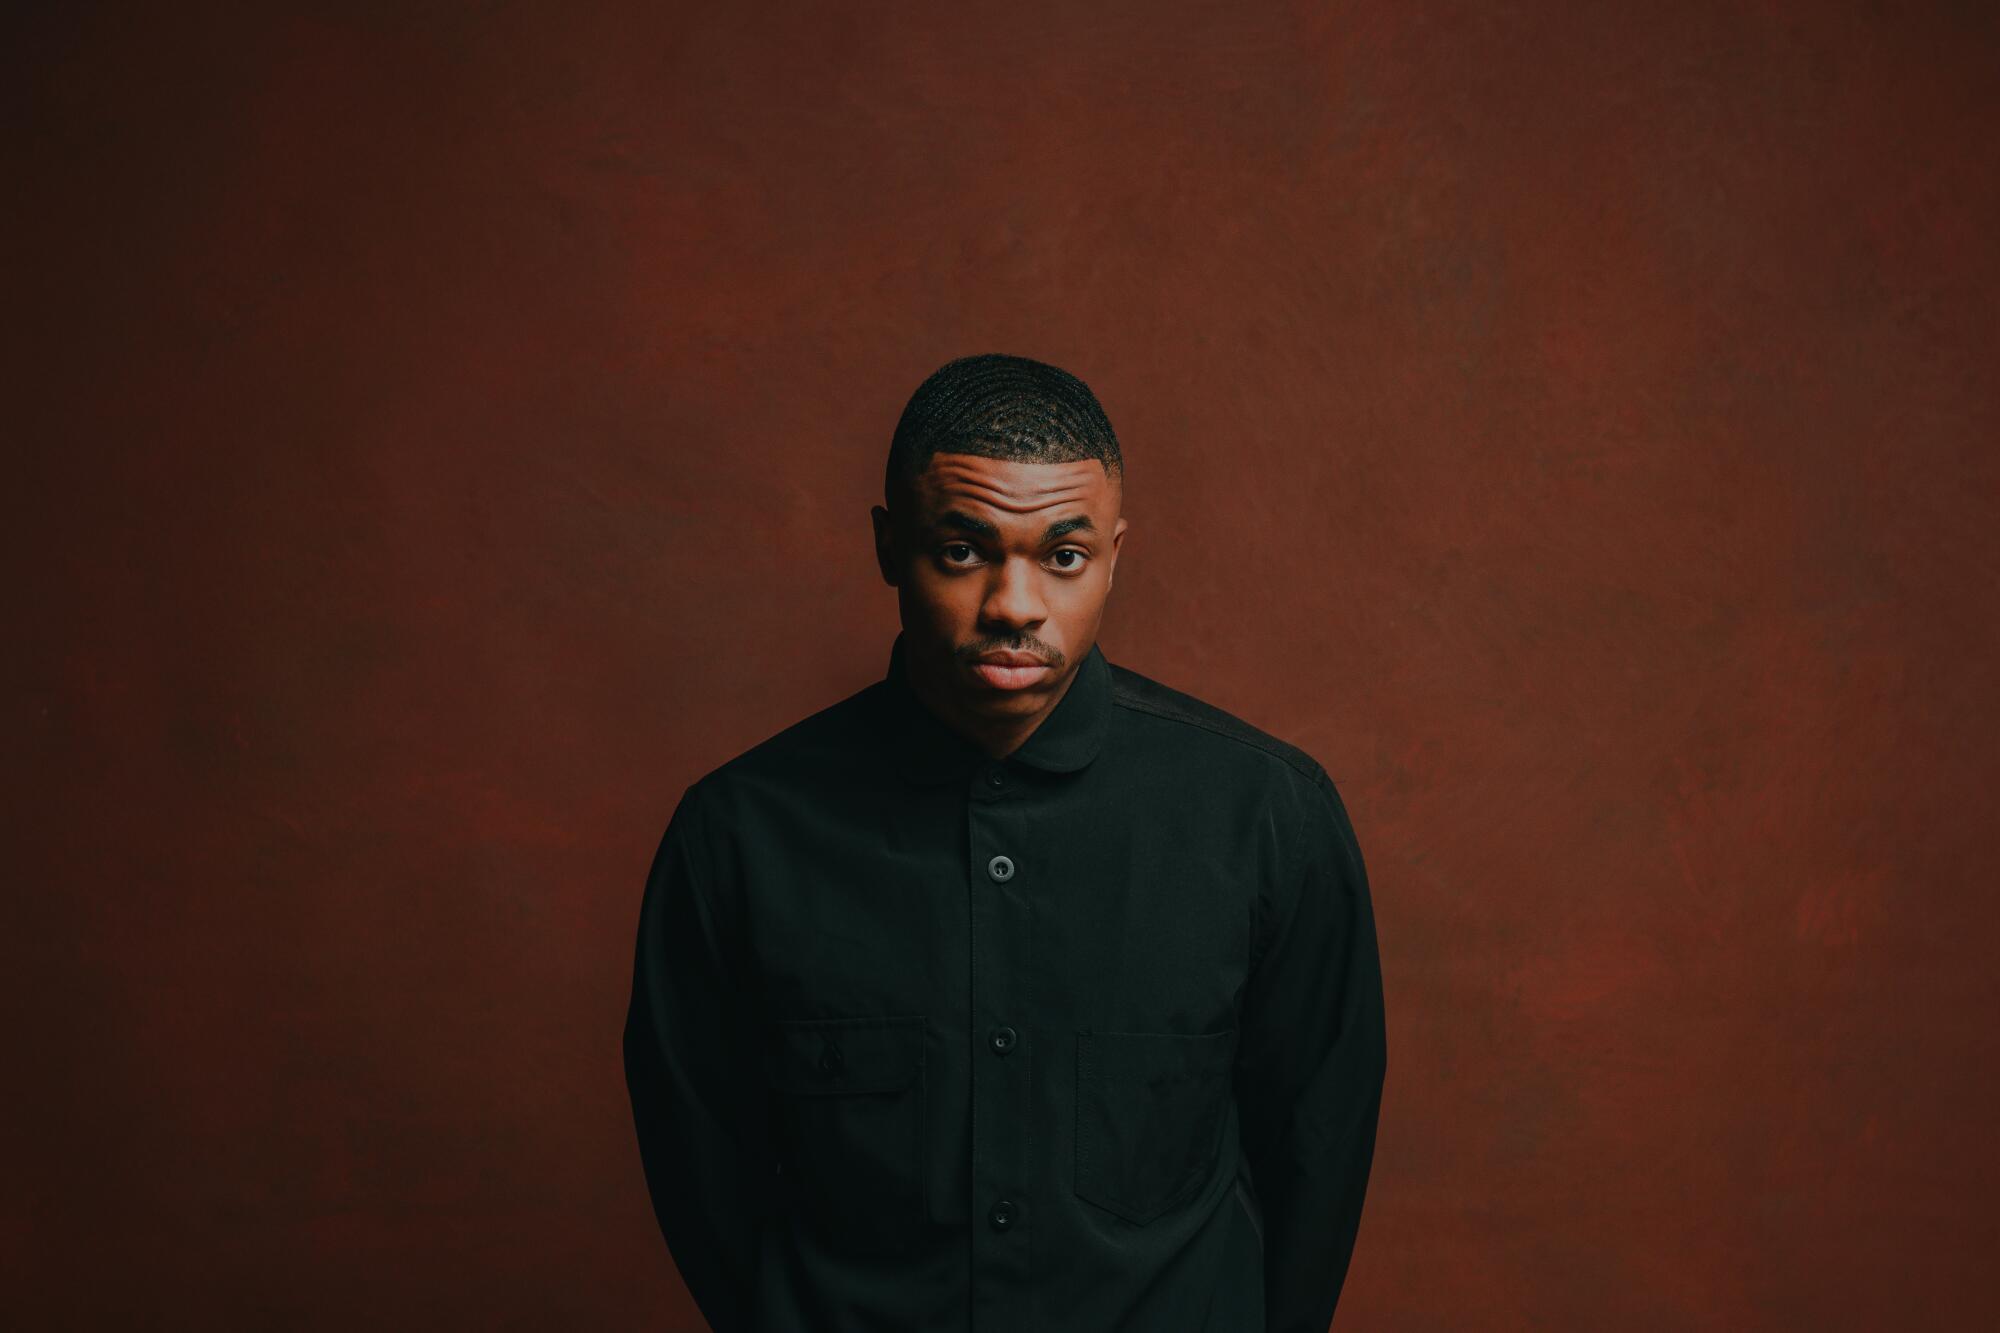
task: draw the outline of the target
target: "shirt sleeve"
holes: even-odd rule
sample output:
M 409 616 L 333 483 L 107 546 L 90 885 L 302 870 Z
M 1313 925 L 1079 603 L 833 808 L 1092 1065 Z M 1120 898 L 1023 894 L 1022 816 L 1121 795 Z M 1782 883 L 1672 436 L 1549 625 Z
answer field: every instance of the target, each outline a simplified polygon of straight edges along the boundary
M 750 1062 L 759 1051 L 738 983 L 739 919 L 708 877 L 711 849 L 697 785 L 685 794 L 672 816 L 648 876 L 640 914 L 633 986 L 623 1040 L 624 1065 L 648 1192 L 668 1249 L 701 1313 L 717 1333 L 738 1333 L 749 1328 L 758 1218 L 772 1169 L 759 1072 Z
M 1306 799 L 1296 877 L 1260 903 L 1264 947 L 1253 963 L 1241 1024 L 1236 1082 L 1244 1150 L 1265 1221 L 1266 1333 L 1327 1333 L 1338 1302 L 1357 1235 L 1372 1160 L 1386 1068 L 1386 1037 L 1380 960 L 1363 860 L 1346 812 L 1329 776 L 1317 769 Z

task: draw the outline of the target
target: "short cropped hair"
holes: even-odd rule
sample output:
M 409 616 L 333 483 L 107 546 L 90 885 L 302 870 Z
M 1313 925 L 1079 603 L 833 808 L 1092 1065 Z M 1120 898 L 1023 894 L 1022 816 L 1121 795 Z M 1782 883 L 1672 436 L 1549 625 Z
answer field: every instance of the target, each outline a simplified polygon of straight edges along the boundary
M 1122 482 L 1122 458 L 1113 428 L 1098 400 L 1083 380 L 1055 366 L 1024 357 L 992 353 L 953 359 L 931 374 L 913 393 L 895 429 L 885 473 L 885 498 L 892 508 L 939 451 L 1031 462 L 1099 461 L 1113 480 Z

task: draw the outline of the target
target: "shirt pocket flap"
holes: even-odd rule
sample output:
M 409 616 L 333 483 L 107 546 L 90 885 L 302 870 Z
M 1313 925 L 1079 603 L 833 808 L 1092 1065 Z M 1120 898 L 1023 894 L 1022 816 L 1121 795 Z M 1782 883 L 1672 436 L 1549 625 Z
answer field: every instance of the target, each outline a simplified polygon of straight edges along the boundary
M 1239 1034 L 1233 1028 L 1198 1034 L 1098 1032 L 1077 1033 L 1083 1067 L 1093 1075 L 1154 1090 L 1166 1084 L 1207 1078 L 1232 1068 Z
M 764 1067 L 767 1084 L 775 1090 L 796 1094 L 844 1094 L 895 1091 L 908 1087 L 921 1074 L 923 1059 L 924 1015 L 771 1021 L 766 1024 Z

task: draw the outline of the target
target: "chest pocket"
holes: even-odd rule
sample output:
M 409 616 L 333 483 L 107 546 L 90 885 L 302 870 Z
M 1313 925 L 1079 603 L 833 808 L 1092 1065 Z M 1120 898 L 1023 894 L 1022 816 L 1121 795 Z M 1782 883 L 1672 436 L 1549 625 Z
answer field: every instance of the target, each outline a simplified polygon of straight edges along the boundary
M 1236 1032 L 1232 1029 L 1203 1034 L 1077 1033 L 1077 1075 L 1074 1190 L 1079 1197 L 1136 1224 L 1145 1224 L 1199 1191 L 1218 1159 L 1231 1089 Z
M 813 1020 L 772 1020 L 765 1024 L 763 1066 L 771 1103 L 773 1139 L 784 1192 L 829 1248 L 856 1254 L 905 1254 L 919 1238 L 927 1222 L 925 1164 L 924 1015 Z

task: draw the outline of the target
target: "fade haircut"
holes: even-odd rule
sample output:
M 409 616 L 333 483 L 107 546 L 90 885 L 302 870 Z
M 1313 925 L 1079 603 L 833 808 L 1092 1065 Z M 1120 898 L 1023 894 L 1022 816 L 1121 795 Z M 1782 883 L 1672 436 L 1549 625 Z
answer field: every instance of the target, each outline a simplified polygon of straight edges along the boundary
M 1122 482 L 1122 461 L 1114 430 L 1096 397 L 1083 381 L 1056 366 L 1019 356 L 991 353 L 953 359 L 934 372 L 919 386 L 904 409 L 893 436 L 885 477 L 885 501 L 895 511 L 937 452 L 953 452 L 1017 461 L 1055 463 L 1097 459 L 1114 482 Z

